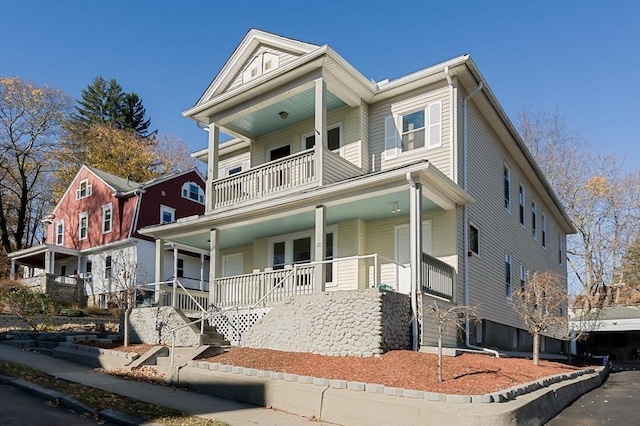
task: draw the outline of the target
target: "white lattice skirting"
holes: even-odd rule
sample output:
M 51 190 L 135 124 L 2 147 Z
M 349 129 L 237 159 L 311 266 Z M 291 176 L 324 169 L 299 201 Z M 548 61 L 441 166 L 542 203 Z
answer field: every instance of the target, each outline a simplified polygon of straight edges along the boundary
M 241 345 L 242 335 L 253 326 L 273 308 L 270 307 L 264 307 L 260 308 L 240 308 L 226 311 L 216 314 L 210 321 L 210 325 L 215 326 L 218 332 L 224 335 L 225 339 L 231 342 L 231 344 L 236 346 Z

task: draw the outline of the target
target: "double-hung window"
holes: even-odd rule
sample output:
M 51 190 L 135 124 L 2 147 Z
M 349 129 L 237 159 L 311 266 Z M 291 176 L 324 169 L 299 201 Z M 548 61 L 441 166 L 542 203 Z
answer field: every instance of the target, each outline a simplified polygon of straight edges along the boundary
M 56 223 L 56 245 L 61 245 L 63 244 L 64 226 L 64 222 L 65 221 L 61 220 L 57 222 Z
M 510 211 L 510 178 L 511 172 L 509 167 L 505 165 L 504 164 L 504 169 L 503 173 L 504 177 L 503 181 L 504 191 L 504 206 L 505 210 Z
M 104 278 L 106 279 L 110 279 L 112 275 L 112 258 L 111 256 L 107 256 L 105 260 Z
M 427 105 L 425 109 L 417 110 L 397 115 L 398 116 L 390 116 L 385 119 L 385 159 L 395 158 L 400 153 L 411 151 L 416 149 L 425 148 L 431 149 L 442 146 L 442 102 L 435 102 Z
M 103 215 L 102 226 L 102 231 L 103 233 L 107 233 L 111 232 L 112 228 L 112 204 L 108 204 L 103 206 L 102 211 Z
M 520 267 L 520 290 L 523 291 L 525 287 L 526 277 L 526 268 L 524 264 L 521 264 Z
M 177 269 L 176 274 L 178 278 L 183 278 L 184 276 L 184 259 L 180 258 L 178 258 L 177 261 Z
M 541 238 L 542 246 L 546 248 L 546 240 L 547 222 L 547 218 L 545 213 L 543 212 L 541 216 Z
M 532 232 L 532 236 L 533 238 L 537 238 L 537 206 L 536 202 L 532 200 L 531 207 L 531 212 Z
M 470 251 L 476 254 L 479 254 L 479 229 L 471 223 L 469 226 L 469 251 Z
M 525 190 L 522 184 L 520 184 L 519 189 L 519 221 L 520 223 L 524 228 L 525 224 Z
M 507 253 L 505 253 L 505 291 L 506 297 L 510 298 L 512 294 L 512 286 L 511 255 Z
M 558 263 L 561 264 L 562 264 L 563 256 L 563 239 L 561 234 L 559 232 L 558 234 Z
M 79 240 L 83 240 L 87 238 L 88 236 L 88 212 L 83 212 L 79 214 Z

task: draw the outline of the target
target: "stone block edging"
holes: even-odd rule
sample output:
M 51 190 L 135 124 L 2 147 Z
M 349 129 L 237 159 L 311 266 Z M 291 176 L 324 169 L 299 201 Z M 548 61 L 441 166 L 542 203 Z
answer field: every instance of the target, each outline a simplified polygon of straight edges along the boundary
M 220 363 L 193 360 L 188 362 L 187 366 L 233 374 L 258 377 L 319 386 L 350 390 L 356 392 L 369 392 L 414 399 L 422 399 L 430 401 L 436 401 L 467 404 L 500 403 L 514 400 L 518 396 L 528 394 L 557 383 L 574 379 L 583 375 L 597 373 L 603 381 L 609 371 L 610 366 L 578 370 L 568 373 L 562 373 L 545 377 L 492 393 L 480 395 L 470 395 L 448 394 L 399 388 L 376 384 L 314 377 L 234 366 Z

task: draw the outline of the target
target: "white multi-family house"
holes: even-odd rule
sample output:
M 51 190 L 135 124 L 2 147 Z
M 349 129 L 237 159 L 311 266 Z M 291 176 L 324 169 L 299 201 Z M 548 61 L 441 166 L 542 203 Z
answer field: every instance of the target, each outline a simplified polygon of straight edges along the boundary
M 366 292 L 376 288 L 411 295 L 409 318 L 414 317 L 413 343 L 427 346 L 434 343 L 433 328 L 421 311 L 433 300 L 448 304 L 480 306 L 481 323 L 467 323 L 466 343 L 449 336 L 448 344 L 520 350 L 531 344 L 510 304 L 511 295 L 524 283 L 527 271 L 552 270 L 566 276 L 565 236 L 575 230 L 544 176 L 469 55 L 460 56 L 392 81 L 372 82 L 327 45 L 319 46 L 251 29 L 193 107 L 182 113 L 208 132 L 208 147 L 194 155 L 207 163 L 205 214 L 191 220 L 145 228 L 141 233 L 155 237 L 158 252 L 168 243 L 208 253 L 211 259 L 208 303 L 218 309 L 252 309 L 315 294 L 335 295 L 341 292 Z M 560 341 L 547 335 L 543 350 L 560 351 Z M 160 278 L 163 265 L 158 261 L 156 269 Z M 222 142 L 221 134 L 232 137 Z

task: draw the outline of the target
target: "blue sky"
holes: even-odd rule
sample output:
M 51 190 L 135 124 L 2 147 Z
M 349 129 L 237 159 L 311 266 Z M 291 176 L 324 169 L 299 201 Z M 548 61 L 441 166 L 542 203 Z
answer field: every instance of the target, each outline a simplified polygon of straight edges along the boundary
M 151 128 L 183 138 L 193 150 L 206 147 L 206 133 L 197 129 L 196 124 L 180 114 L 194 104 L 251 27 L 316 44 L 328 44 L 369 79 L 396 78 L 462 54 L 470 53 L 510 118 L 515 121 L 517 110 L 530 106 L 559 110 L 571 127 L 580 129 L 595 151 L 627 155 L 626 170 L 640 170 L 640 0 L 608 1 L 353 1 L 124 1 L 0 0 L 0 76 L 14 76 L 60 88 L 74 98 L 98 75 L 118 80 L 126 92 L 138 92 L 152 120 Z

